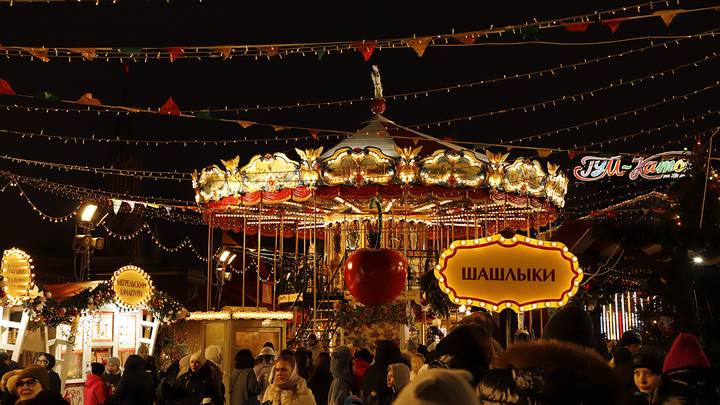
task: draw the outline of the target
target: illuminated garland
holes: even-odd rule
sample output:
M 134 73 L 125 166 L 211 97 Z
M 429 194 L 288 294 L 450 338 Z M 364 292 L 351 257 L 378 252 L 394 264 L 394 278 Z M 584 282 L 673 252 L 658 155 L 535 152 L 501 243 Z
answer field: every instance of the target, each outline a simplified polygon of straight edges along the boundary
M 42 326 L 56 327 L 61 324 L 71 324 L 76 316 L 91 315 L 104 306 L 115 302 L 115 294 L 109 281 L 105 281 L 93 288 L 87 288 L 60 302 L 52 298 L 49 292 L 32 300 L 26 301 L 24 307 L 29 313 L 32 323 L 31 328 L 35 329 Z M 165 293 L 154 290 L 145 306 L 159 320 L 164 323 L 169 323 L 183 318 L 186 311 L 180 303 Z
M 169 247 L 161 242 L 155 236 L 147 222 L 144 222 L 137 230 L 130 234 L 124 235 L 116 233 L 111 230 L 103 223 L 102 226 L 110 237 L 121 240 L 130 240 L 136 238 L 144 232 L 148 234 L 156 246 L 169 253 L 175 253 L 186 248 L 191 251 L 196 258 L 201 261 L 207 262 L 207 258 L 201 255 L 188 236 L 185 237 L 179 244 L 174 247 Z
M 688 13 L 716 9 L 712 7 L 687 10 L 680 9 L 654 11 L 656 6 L 668 5 L 667 1 L 659 0 L 639 4 L 572 16 L 495 28 L 491 25 L 488 29 L 460 33 L 440 34 L 421 37 L 327 42 L 271 44 L 246 44 L 202 46 L 180 46 L 152 48 L 71 47 L 52 47 L 4 46 L 6 57 L 26 57 L 48 62 L 52 59 L 69 60 L 117 60 L 124 62 L 153 59 L 164 59 L 173 62 L 180 58 L 206 59 L 210 58 L 227 60 L 236 57 L 266 58 L 312 54 L 320 58 L 332 52 L 342 53 L 346 50 L 360 53 L 365 60 L 369 59 L 375 49 L 400 48 L 413 49 L 419 57 L 422 57 L 427 47 L 448 45 L 451 39 L 455 42 L 454 46 L 472 46 L 477 38 L 508 33 L 525 37 L 541 30 L 563 28 L 572 32 L 586 30 L 590 23 L 598 23 L 608 26 L 613 33 L 622 21 L 650 18 L 661 18 L 667 27 L 677 15 Z M 646 8 L 651 14 L 616 18 L 617 13 L 635 12 L 640 13 Z
M 470 121 L 474 119 L 488 116 L 492 116 L 508 112 L 522 110 L 527 113 L 527 109 L 534 111 L 539 108 L 545 108 L 551 105 L 555 106 L 558 102 L 569 99 L 575 102 L 584 100 L 586 96 L 594 96 L 595 92 L 617 88 L 619 85 L 612 85 L 577 94 L 573 96 L 564 96 L 518 107 L 512 107 L 505 109 L 444 120 L 407 125 L 410 128 L 420 129 L 425 128 L 438 127 L 442 125 L 449 125 L 463 121 Z M 576 130 L 591 123 L 606 121 L 627 115 L 646 110 L 675 101 L 684 100 L 688 97 L 710 90 L 714 89 L 720 86 L 720 81 L 715 81 L 714 83 L 684 94 L 664 98 L 658 102 L 620 113 L 611 115 L 594 121 L 588 122 L 557 130 L 507 141 L 510 144 L 530 140 L 541 137 L 545 135 L 555 134 L 572 129 Z
M 407 315 L 406 305 L 403 301 L 389 304 L 377 306 L 366 306 L 358 305 L 354 306 L 346 303 L 340 305 L 335 315 L 335 319 L 337 326 L 347 330 L 354 330 L 369 325 L 380 323 L 390 323 L 400 325 L 412 326 L 413 318 Z
M 49 215 L 40 210 L 37 206 L 28 196 L 22 189 L 20 185 L 12 182 L 8 184 L 17 188 L 19 195 L 23 197 L 28 204 L 32 207 L 33 211 L 37 213 L 43 220 L 55 223 L 62 223 L 70 220 L 75 218 L 84 203 L 82 203 L 76 208 L 72 211 L 66 215 L 57 217 Z

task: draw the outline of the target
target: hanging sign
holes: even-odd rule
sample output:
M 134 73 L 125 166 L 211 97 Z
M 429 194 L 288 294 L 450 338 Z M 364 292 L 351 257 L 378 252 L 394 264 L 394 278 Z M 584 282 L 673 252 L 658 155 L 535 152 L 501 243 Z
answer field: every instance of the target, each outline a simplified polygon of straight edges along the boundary
M 115 293 L 115 300 L 118 305 L 130 309 L 136 309 L 147 302 L 152 294 L 153 286 L 150 277 L 141 268 L 131 265 L 127 265 L 117 270 L 111 279 L 112 287 Z
M 4 289 L 8 299 L 13 306 L 30 297 L 30 293 L 34 286 L 34 279 L 32 260 L 30 256 L 22 250 L 16 248 L 12 248 L 4 251 L 1 265 L 4 284 Z
M 575 167 L 573 171 L 575 178 L 581 181 L 596 181 L 606 177 L 626 177 L 631 180 L 643 179 L 654 180 L 686 177 L 691 171 L 690 151 L 670 151 L 660 153 L 647 157 L 634 157 L 631 162 L 623 162 L 622 156 L 605 157 L 593 156 L 585 156 L 580 159 L 580 165 Z
M 489 310 L 498 311 L 508 308 L 518 312 L 544 307 L 555 307 L 564 305 L 576 292 L 583 275 L 576 258 L 561 242 L 543 241 L 517 235 L 507 239 L 500 234 L 479 239 L 455 241 L 441 255 L 434 272 L 439 282 L 440 287 L 454 303 L 481 307 Z

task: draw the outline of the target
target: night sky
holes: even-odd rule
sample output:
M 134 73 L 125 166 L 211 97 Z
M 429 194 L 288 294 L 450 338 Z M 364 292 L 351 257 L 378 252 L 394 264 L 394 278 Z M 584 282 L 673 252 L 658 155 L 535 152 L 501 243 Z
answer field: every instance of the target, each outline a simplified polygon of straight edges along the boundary
M 141 62 L 52 60 L 48 63 L 0 56 L 0 79 L 7 80 L 18 94 L 37 95 L 46 91 L 66 99 L 76 99 L 88 91 L 107 104 L 158 108 L 171 95 L 181 109 L 276 105 L 338 100 L 372 96 L 371 64 L 379 65 L 386 95 L 475 82 L 576 63 L 649 45 L 648 40 L 583 46 L 509 43 L 525 40 L 519 35 L 508 34 L 479 39 L 476 46 L 429 47 L 421 59 L 409 48 L 376 50 L 368 63 L 356 51 L 332 52 L 320 60 L 316 55 L 205 60 L 187 58 Z M 0 45 L 47 47 L 161 47 L 226 44 L 261 44 L 369 40 L 459 32 L 590 13 L 589 2 L 532 2 L 412 3 L 391 8 L 369 3 L 340 3 L 330 6 L 229 1 L 118 0 L 117 4 L 102 3 L 0 4 Z M 389 100 L 385 117 L 405 126 L 480 114 L 575 94 L 685 65 L 720 51 L 720 36 L 686 40 L 638 53 L 530 79 L 522 78 L 406 100 Z M 556 106 L 506 113 L 419 130 L 434 136 L 462 141 L 501 143 L 598 119 L 717 84 L 719 63 L 714 59 L 630 86 L 604 91 L 582 100 L 558 102 Z M 293 148 L 328 145 L 338 141 L 214 146 L 154 146 L 78 144 L 26 138 L 0 132 L 0 150 L 3 155 L 68 164 L 189 172 L 240 154 L 243 163 L 256 153 L 286 152 L 295 159 Z M 145 114 L 125 115 L 27 111 L 0 107 L 0 129 L 83 137 L 117 137 L 125 139 L 220 139 L 308 135 L 290 130 L 277 133 L 271 128 L 256 126 L 245 129 L 236 124 Z M 522 143 L 542 147 L 573 148 L 661 126 L 719 108 L 718 89 L 713 89 L 615 120 Z M 42 221 L 10 186 L 0 193 L 1 221 L 0 248 L 17 246 L 36 256 L 72 265 L 73 221 L 58 225 Z M 525 41 L 595 42 L 654 35 L 684 35 L 720 28 L 720 11 L 679 15 L 668 28 L 659 17 L 626 22 L 614 33 L 597 23 L 581 34 L 551 28 L 526 37 Z M 81 186 L 140 195 L 194 201 L 190 182 L 131 181 L 76 172 L 64 173 L 0 160 L 0 170 Z M 371 116 L 366 103 L 340 106 L 213 115 L 217 117 L 308 127 L 355 131 Z M 591 149 L 608 153 L 636 152 L 677 139 L 682 141 L 662 148 L 675 151 L 707 140 L 709 130 L 720 122 L 716 115 L 648 135 Z M 594 206 L 568 204 L 568 212 L 583 212 L 621 201 L 625 195 L 660 185 L 644 184 L 614 192 L 609 182 L 588 187 L 570 187 L 569 198 L 603 191 Z M 196 225 L 151 220 L 162 242 L 174 246 L 188 234 L 199 249 L 206 249 L 206 228 Z M 65 215 L 80 202 L 27 188 L 28 194 L 47 215 Z M 125 213 L 108 221 L 115 231 L 132 232 L 142 220 Z M 0 105 L 61 106 L 57 103 L 1 95 Z M 179 260 L 202 269 L 204 265 L 187 253 L 163 256 L 161 261 Z M 614 1 L 591 4 L 598 10 L 639 3 Z M 696 1 L 668 7 L 692 9 L 720 3 Z M 569 170 L 568 154 L 560 152 L 549 157 Z M 513 150 L 513 156 L 537 156 L 534 152 Z

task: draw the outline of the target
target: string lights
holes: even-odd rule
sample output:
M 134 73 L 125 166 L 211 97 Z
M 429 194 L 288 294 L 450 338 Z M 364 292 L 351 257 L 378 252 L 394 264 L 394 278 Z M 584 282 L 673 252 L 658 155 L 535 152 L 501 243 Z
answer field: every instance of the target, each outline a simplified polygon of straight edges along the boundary
M 61 216 L 52 216 L 47 214 L 40 209 L 29 197 L 17 182 L 10 181 L 9 186 L 17 188 L 19 195 L 23 197 L 26 202 L 30 205 L 34 212 L 36 212 L 43 220 L 54 223 L 61 223 L 66 222 L 76 217 L 83 204 L 81 204 L 76 208 L 69 213 L 65 215 Z M 0 191 L 4 191 L 5 187 L 4 188 Z
M 108 235 L 109 236 L 119 240 L 130 240 L 135 238 L 144 233 L 148 234 L 156 246 L 169 253 L 176 253 L 184 249 L 190 250 L 197 259 L 201 261 L 207 262 L 207 258 L 201 255 L 188 236 L 187 236 L 177 245 L 173 247 L 170 247 L 164 244 L 156 237 L 148 223 L 144 222 L 137 230 L 130 234 L 124 235 L 114 232 L 104 224 L 102 226 Z
M 714 6 L 688 10 L 680 9 L 655 11 L 656 7 L 669 6 L 669 1 L 660 0 L 584 14 L 541 21 L 535 19 L 531 22 L 496 28 L 492 25 L 486 29 L 457 33 L 438 34 L 420 37 L 409 37 L 386 39 L 301 43 L 251 44 L 238 44 L 203 46 L 179 46 L 152 48 L 82 47 L 40 47 L 9 45 L 4 46 L 6 57 L 25 57 L 46 62 L 55 59 L 71 61 L 76 60 L 94 61 L 98 60 L 128 62 L 146 61 L 150 59 L 161 59 L 173 62 L 181 58 L 202 60 L 211 58 L 228 60 L 234 57 L 245 57 L 257 60 L 261 57 L 269 59 L 275 57 L 281 58 L 293 55 L 314 55 L 320 58 L 333 52 L 338 53 L 345 51 L 360 52 L 366 60 L 371 56 L 374 49 L 413 49 L 421 58 L 427 47 L 448 45 L 453 40 L 453 46 L 473 46 L 477 38 L 508 34 L 525 36 L 541 30 L 561 28 L 566 29 L 578 24 L 587 25 L 591 23 L 612 24 L 611 31 L 615 30 L 620 22 L 648 18 L 661 18 L 667 26 L 676 15 L 716 9 Z M 644 10 L 652 14 L 618 17 L 617 14 L 636 13 L 640 15 Z

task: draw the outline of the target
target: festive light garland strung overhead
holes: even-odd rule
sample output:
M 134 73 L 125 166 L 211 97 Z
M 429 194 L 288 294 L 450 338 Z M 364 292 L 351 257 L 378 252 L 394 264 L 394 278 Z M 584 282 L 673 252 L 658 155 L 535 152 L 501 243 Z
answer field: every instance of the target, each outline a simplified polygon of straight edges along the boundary
M 604 205 L 608 203 L 615 203 L 616 201 L 631 198 L 635 198 L 640 195 L 645 195 L 649 193 L 655 192 L 659 189 L 668 187 L 668 185 L 658 184 L 651 187 L 641 190 L 613 196 L 602 200 L 599 200 L 588 203 L 568 207 L 566 211 L 571 212 L 580 213 L 588 211 L 595 207 Z M 670 184 L 674 183 L 673 180 Z
M 11 180 L 8 184 L 1 189 L 0 188 L 0 192 L 5 190 L 6 186 L 16 187 L 20 196 L 24 197 L 25 201 L 30 205 L 34 212 L 36 212 L 43 220 L 48 221 L 54 223 L 61 223 L 66 222 L 76 217 L 83 205 L 82 203 L 76 208 L 69 213 L 65 215 L 61 216 L 55 216 L 49 215 L 42 211 L 29 197 L 21 187 L 18 183 Z
M 124 235 L 114 232 L 104 224 L 102 226 L 110 237 L 121 240 L 130 240 L 135 238 L 144 232 L 148 234 L 156 246 L 169 253 L 176 253 L 185 248 L 191 251 L 196 258 L 201 261 L 207 262 L 207 258 L 201 255 L 188 236 L 185 237 L 179 244 L 174 247 L 169 247 L 161 242 L 154 234 L 147 222 L 144 222 L 137 230 L 130 234 Z
M 47 62 L 51 59 L 82 60 L 108 60 L 133 61 L 153 59 L 165 59 L 171 62 L 181 58 L 192 58 L 200 60 L 211 58 L 231 59 L 238 56 L 255 58 L 264 57 L 268 58 L 295 55 L 315 54 L 319 59 L 332 52 L 342 53 L 346 50 L 359 53 L 366 61 L 370 58 L 375 49 L 400 48 L 414 50 L 419 57 L 423 56 L 427 48 L 447 44 L 452 40 L 457 43 L 453 46 L 472 46 L 478 38 L 507 34 L 519 35 L 524 38 L 541 30 L 563 28 L 571 32 L 581 32 L 586 30 L 592 22 L 605 25 L 614 33 L 622 22 L 633 20 L 651 18 L 661 18 L 667 27 L 677 15 L 702 11 L 719 9 L 713 6 L 689 10 L 679 9 L 654 11 L 657 6 L 669 6 L 669 1 L 659 0 L 585 14 L 531 22 L 495 28 L 493 24 L 487 29 L 459 33 L 441 34 L 419 37 L 410 37 L 387 39 L 304 43 L 248 44 L 202 46 L 168 46 L 155 48 L 77 47 L 35 47 L 15 45 L 4 46 L 6 57 L 26 57 Z M 614 17 L 618 13 L 635 12 L 640 13 L 645 9 L 653 14 L 618 17 Z
M 652 80 L 658 77 L 662 77 L 666 74 L 674 74 L 678 70 L 689 67 L 696 67 L 701 63 L 707 61 L 714 60 L 719 55 L 715 54 L 713 56 L 704 58 L 699 61 L 695 61 L 688 64 L 672 68 L 628 81 L 621 79 L 606 86 L 600 87 L 571 95 L 565 95 L 558 97 L 544 100 L 539 102 L 497 110 L 461 117 L 444 120 L 408 125 L 408 127 L 419 129 L 424 127 L 429 128 L 433 126 L 449 125 L 461 121 L 469 121 L 474 119 L 493 116 L 522 110 L 523 112 L 534 111 L 538 109 L 544 109 L 551 106 L 554 107 L 559 103 L 570 101 L 574 102 L 583 101 L 587 98 L 594 97 L 597 93 L 629 85 L 633 86 L 646 80 Z M 716 82 L 715 84 L 696 91 L 677 97 L 685 97 L 718 86 L 720 82 Z
M 87 172 L 104 176 L 109 175 L 123 176 L 137 178 L 159 180 L 168 180 L 181 182 L 184 181 L 191 181 L 191 173 L 187 172 L 167 171 L 150 171 L 130 169 L 120 169 L 101 167 L 96 167 L 80 165 L 73 165 L 58 163 L 26 159 L 4 155 L 0 155 L 0 159 L 15 163 L 19 163 L 53 169 L 57 169 L 60 171 L 76 171 Z
M 436 94 L 445 94 L 455 90 L 489 85 L 509 80 L 520 79 L 533 79 L 549 75 L 554 75 L 565 70 L 575 70 L 579 67 L 610 60 L 617 58 L 644 52 L 651 49 L 658 48 L 669 49 L 668 45 L 677 44 L 682 40 L 707 38 L 711 35 L 714 39 L 715 34 L 719 32 L 720 28 L 716 28 L 702 33 L 683 36 L 669 41 L 657 43 L 625 51 L 591 59 L 586 58 L 578 62 L 567 64 L 560 64 L 553 67 L 530 72 L 505 75 L 499 77 L 466 83 L 460 83 L 456 85 L 415 91 L 393 94 L 383 96 L 387 100 L 403 101 L 411 98 L 415 99 L 422 95 L 426 97 Z M 350 105 L 365 101 L 370 101 L 374 98 L 370 96 L 331 101 L 304 103 L 297 103 L 273 106 L 262 106 L 226 107 L 206 108 L 198 110 L 180 110 L 185 114 L 196 114 L 208 112 L 213 113 L 240 113 L 258 111 L 277 111 L 308 108 Z

